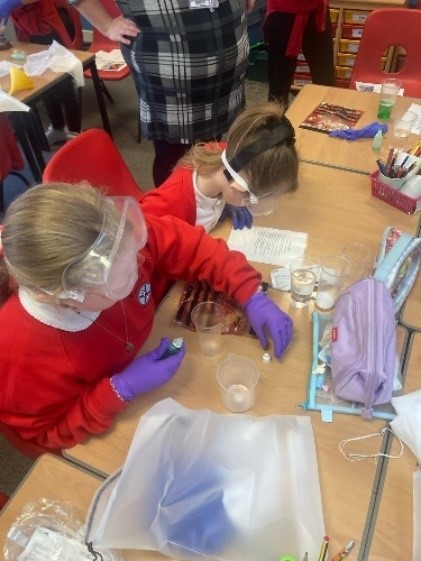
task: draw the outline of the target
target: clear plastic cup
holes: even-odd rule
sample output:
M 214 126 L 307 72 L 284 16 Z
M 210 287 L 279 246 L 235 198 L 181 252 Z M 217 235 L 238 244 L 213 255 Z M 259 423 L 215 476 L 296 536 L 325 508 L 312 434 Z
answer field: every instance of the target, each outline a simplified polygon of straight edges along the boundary
M 318 261 L 310 257 L 300 257 L 291 261 L 290 265 L 291 285 L 291 303 L 293 307 L 299 310 L 308 307 L 317 281 L 319 276 L 320 269 L 320 265 Z
M 393 138 L 393 145 L 397 147 L 402 147 L 406 143 L 406 139 L 410 136 L 412 129 L 417 120 L 417 114 L 411 111 L 404 111 L 398 113 L 394 116 L 393 123 L 393 130 L 392 134 Z
M 352 284 L 371 274 L 374 264 L 374 255 L 371 249 L 365 245 L 360 243 L 349 243 L 342 249 L 342 253 L 346 259 L 350 262 L 350 269 L 346 284 Z
M 199 343 L 202 354 L 209 356 L 213 356 L 219 353 L 221 349 L 221 339 L 222 327 L 224 319 L 224 312 L 222 307 L 218 303 L 208 301 L 197 304 L 193 309 L 191 313 L 191 317 L 197 333 L 199 337 Z
M 226 408 L 230 411 L 236 413 L 244 412 L 253 407 L 255 400 L 255 389 L 259 379 L 259 372 L 257 366 L 250 360 L 244 357 L 232 354 L 220 363 L 217 372 L 217 379 L 221 389 L 222 400 Z
M 382 120 L 388 120 L 390 117 L 398 94 L 402 84 L 401 80 L 397 80 L 392 78 L 387 79 L 383 80 L 381 86 L 380 99 L 378 108 L 377 117 Z
M 336 301 L 340 293 L 349 274 L 350 268 L 350 262 L 342 255 L 328 255 L 321 258 L 321 264 L 318 289 L 315 304 L 316 309 L 322 312 L 330 312 L 333 308 Z

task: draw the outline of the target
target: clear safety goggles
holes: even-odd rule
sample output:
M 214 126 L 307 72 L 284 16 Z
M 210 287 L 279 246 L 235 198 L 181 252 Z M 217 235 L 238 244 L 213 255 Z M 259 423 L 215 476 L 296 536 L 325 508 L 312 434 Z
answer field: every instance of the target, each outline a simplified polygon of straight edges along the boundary
M 232 167 L 228 161 L 226 155 L 226 151 L 224 150 L 221 156 L 223 164 L 231 179 L 237 183 L 245 191 L 238 191 L 238 202 L 231 203 L 235 206 L 246 206 L 253 216 L 261 216 L 273 213 L 277 208 L 281 195 L 280 193 L 270 192 L 259 195 L 252 193 L 246 180 L 237 173 Z
M 138 269 L 144 258 L 138 254 L 139 250 L 145 246 L 147 239 L 147 228 L 144 217 L 135 199 L 131 197 L 104 197 L 104 218 L 101 231 L 94 243 L 84 255 L 67 266 L 63 273 L 62 279 L 64 290 L 60 297 L 73 299 L 82 302 L 87 292 L 103 295 L 115 301 L 121 300 L 130 294 L 138 278 Z

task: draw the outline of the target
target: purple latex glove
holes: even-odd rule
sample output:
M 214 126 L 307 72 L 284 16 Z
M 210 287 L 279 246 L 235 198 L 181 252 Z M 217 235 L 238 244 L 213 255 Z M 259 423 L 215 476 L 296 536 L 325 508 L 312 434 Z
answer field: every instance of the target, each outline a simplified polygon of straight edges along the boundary
M 6 20 L 9 16 L 11 11 L 18 7 L 22 6 L 22 1 L 20 0 L 0 0 L 0 20 L 4 19 Z
M 162 338 L 159 346 L 152 351 L 136 359 L 120 373 L 115 375 L 111 379 L 111 383 L 120 397 L 125 401 L 130 401 L 138 395 L 154 389 L 164 384 L 169 381 L 178 369 L 185 355 L 185 345 L 184 343 L 178 352 L 166 358 L 162 358 L 165 352 L 171 344 L 171 340 L 167 338 Z
M 227 215 L 231 218 L 233 225 L 234 230 L 240 230 L 246 228 L 251 229 L 253 222 L 253 216 L 250 212 L 247 207 L 237 206 L 232 205 L 227 203 L 221 215 L 221 219 L 224 219 Z
M 351 140 L 355 140 L 359 138 L 374 138 L 375 135 L 380 129 L 384 135 L 388 130 L 387 124 L 381 124 L 377 122 L 374 122 L 360 129 L 347 129 L 335 130 L 330 133 L 329 136 L 344 139 Z
M 291 341 L 293 324 L 292 319 L 277 306 L 267 295 L 262 292 L 258 292 L 249 299 L 244 306 L 249 322 L 260 342 L 261 345 L 265 350 L 268 346 L 267 334 L 269 334 L 272 339 L 274 347 L 274 354 L 276 358 L 280 358 L 284 351 Z

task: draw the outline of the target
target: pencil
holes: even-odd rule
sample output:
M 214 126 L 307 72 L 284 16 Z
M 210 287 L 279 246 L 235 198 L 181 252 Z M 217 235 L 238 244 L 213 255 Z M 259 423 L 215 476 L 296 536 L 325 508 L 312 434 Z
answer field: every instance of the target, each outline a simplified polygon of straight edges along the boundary
M 390 171 L 391 166 L 392 158 L 394 154 L 394 147 L 390 148 L 386 161 L 385 168 L 385 175 L 388 175 Z
M 329 537 L 327 536 L 326 535 L 323 539 L 318 561 L 325 561 L 327 557 L 327 553 L 329 544 Z
M 355 541 L 351 541 L 343 548 L 333 557 L 331 561 L 342 561 L 346 559 L 351 551 L 355 545 Z

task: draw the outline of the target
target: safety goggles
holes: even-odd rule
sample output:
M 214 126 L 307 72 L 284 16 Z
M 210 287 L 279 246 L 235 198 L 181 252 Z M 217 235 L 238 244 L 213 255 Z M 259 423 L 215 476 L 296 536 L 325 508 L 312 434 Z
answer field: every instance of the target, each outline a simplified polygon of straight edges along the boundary
M 231 181 L 235 181 L 244 191 L 238 191 L 237 198 L 238 200 L 231 203 L 235 206 L 246 206 L 253 216 L 261 216 L 273 213 L 277 207 L 281 195 L 280 193 L 272 192 L 265 193 L 261 195 L 256 195 L 251 192 L 248 182 L 233 169 L 227 159 L 225 149 L 221 156 L 222 161 L 225 167 L 225 171 L 229 173 Z
M 82 257 L 70 263 L 63 272 L 62 279 L 64 290 L 60 297 L 72 299 L 83 302 L 86 292 L 104 295 L 112 300 L 118 301 L 126 297 L 131 292 L 138 278 L 138 269 L 143 261 L 143 257 L 138 255 L 139 250 L 145 246 L 147 239 L 147 228 L 144 217 L 135 199 L 131 197 L 104 197 L 104 217 L 101 231 L 94 243 Z
M 229 182 L 235 181 L 244 191 L 248 195 L 240 194 L 240 200 L 238 206 L 246 206 L 254 216 L 268 215 L 274 211 L 278 205 L 281 193 L 270 192 L 260 195 L 255 195 L 251 190 L 246 180 L 237 173 L 245 167 L 256 157 L 260 155 L 267 150 L 282 143 L 293 143 L 295 140 L 295 132 L 289 120 L 284 116 L 281 123 L 273 129 L 263 131 L 259 138 L 243 149 L 234 157 L 232 161 L 228 161 L 225 149 L 223 152 L 221 158 L 225 168 L 224 173 Z

